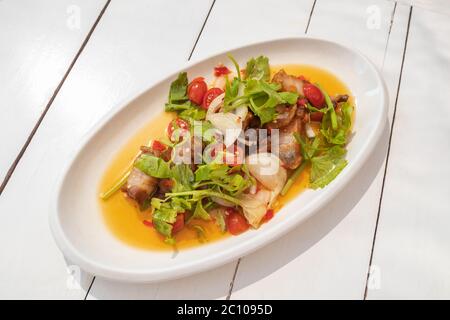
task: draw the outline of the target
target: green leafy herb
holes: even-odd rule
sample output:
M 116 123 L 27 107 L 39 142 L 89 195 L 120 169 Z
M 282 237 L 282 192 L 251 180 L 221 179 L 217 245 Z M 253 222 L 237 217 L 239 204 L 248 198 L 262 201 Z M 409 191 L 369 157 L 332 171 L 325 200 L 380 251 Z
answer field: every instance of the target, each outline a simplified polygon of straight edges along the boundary
M 347 137 L 349 132 L 351 128 L 351 120 L 353 109 L 353 107 L 347 102 L 341 104 L 341 112 L 338 114 L 335 113 L 326 113 L 323 118 L 320 132 L 326 139 L 328 143 L 336 145 L 343 145 L 347 143 Z M 334 114 L 336 117 L 336 129 L 333 129 L 332 122 L 332 115 Z
M 245 75 L 246 73 L 246 79 L 251 79 L 269 81 L 270 79 L 270 73 L 269 60 L 267 57 L 263 56 L 258 56 L 260 57 L 250 59 L 247 63 L 246 68 Z
M 168 163 L 162 159 L 149 154 L 143 154 L 135 161 L 134 166 L 146 174 L 153 177 L 160 178 L 171 178 L 171 170 Z
M 297 100 L 299 94 L 288 92 L 276 92 L 280 88 L 279 84 L 269 83 L 264 81 L 251 79 L 247 81 L 247 85 L 245 89 L 245 93 L 250 101 L 250 107 L 254 114 L 260 118 L 262 125 L 275 119 L 277 115 L 275 108 L 277 105 L 285 103 L 290 104 L 294 104 Z
M 190 108 L 186 109 L 179 113 L 179 117 L 186 120 L 190 121 L 193 120 L 197 120 L 197 121 L 205 119 L 206 115 L 206 110 L 203 109 L 195 106 L 191 106 Z
M 196 218 L 204 220 L 210 220 L 211 218 L 207 211 L 203 208 L 202 201 L 198 201 L 193 214 L 192 217 L 192 218 Z
M 337 130 L 338 126 L 336 115 L 336 113 L 334 109 L 334 106 L 331 100 L 331 99 L 327 93 L 321 86 L 320 84 L 316 83 L 316 85 L 322 93 L 324 96 L 327 107 L 327 113 L 329 116 L 331 123 L 331 127 L 333 130 Z
M 311 162 L 311 167 L 310 186 L 312 189 L 323 188 L 336 178 L 337 175 L 344 169 L 347 164 L 347 159 L 346 161 L 344 157 L 347 151 L 342 147 L 338 146 L 334 146 L 323 153 L 322 155 L 314 157 L 310 160 Z
M 177 192 L 188 191 L 192 189 L 192 184 L 194 181 L 194 175 L 189 165 L 185 164 L 181 164 L 173 166 L 172 170 L 171 175 L 175 182 L 175 184 L 173 188 L 173 192 Z
M 234 65 L 236 69 L 237 77 L 240 81 L 241 79 L 240 69 L 239 65 L 233 56 L 229 53 L 227 55 L 230 60 L 231 60 Z
M 186 72 L 180 72 L 177 79 L 171 83 L 169 94 L 168 103 L 171 104 L 180 104 L 188 100 L 187 93 L 188 80 Z

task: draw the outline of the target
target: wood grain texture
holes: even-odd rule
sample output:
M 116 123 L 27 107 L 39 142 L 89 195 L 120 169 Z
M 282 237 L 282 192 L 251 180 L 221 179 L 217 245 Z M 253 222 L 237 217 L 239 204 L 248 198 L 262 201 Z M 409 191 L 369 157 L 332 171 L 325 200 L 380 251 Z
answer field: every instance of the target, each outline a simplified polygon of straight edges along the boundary
M 185 63 L 212 2 L 206 1 L 199 5 L 195 0 L 185 1 L 180 5 L 179 1 L 162 1 L 134 1 L 132 5 L 123 1 L 111 2 L 98 26 L 55 100 L 0 198 L 0 210 L 2 217 L 0 228 L 0 246 L 2 254 L 0 269 L 1 296 L 11 298 L 84 298 L 86 286 L 79 290 L 70 290 L 67 285 L 66 263 L 51 236 L 47 220 L 50 202 L 55 200 L 55 184 L 72 151 L 89 128 L 115 105 L 143 90 L 177 64 Z M 195 3 L 196 14 L 188 14 Z
M 450 133 L 450 104 L 448 100 L 448 85 L 450 78 L 450 20 L 447 16 L 417 8 L 413 10 L 395 121 L 389 161 L 377 235 L 374 251 L 373 264 L 378 270 L 380 287 L 376 290 L 368 290 L 368 299 L 393 299 L 397 298 L 420 299 L 450 299 L 450 233 L 450 202 L 449 171 L 450 151 L 447 144 Z
M 98 16 L 106 1 L 102 0 L 79 0 L 75 1 L 69 0 L 57 1 L 45 0 L 41 1 L 23 0 L 17 1 L 5 0 L 0 2 L 0 102 L 0 107 L 2 114 L 0 118 L 0 139 L 1 143 L 0 162 L 0 185 L 14 160 L 17 156 L 65 73 Z
M 300 36 L 306 25 L 313 1 L 289 1 L 285 3 L 293 10 L 288 13 L 279 5 L 278 1 L 271 0 L 242 2 L 234 0 L 233 1 L 217 0 L 205 25 L 192 56 L 193 60 L 216 52 L 248 43 L 296 34 Z M 99 298 L 162 299 L 166 298 L 181 299 L 225 299 L 229 293 L 229 286 L 235 271 L 236 263 L 231 263 L 222 267 L 183 279 L 152 285 L 131 285 L 114 283 L 106 280 L 98 279 L 94 282 L 88 298 Z M 245 25 L 238 28 L 236 24 L 230 23 L 230 17 L 242 21 Z M 267 24 L 268 15 L 272 17 L 272 24 Z M 248 30 L 243 38 L 242 27 Z M 238 5 L 241 10 L 234 10 Z M 258 10 L 252 10 L 252 8 L 261 8 Z
M 331 203 L 293 231 L 274 243 L 242 259 L 234 284 L 231 299 L 363 299 L 366 281 L 383 175 L 383 164 L 387 140 L 387 130 L 373 156 L 364 166 L 353 182 L 340 193 Z M 384 61 L 390 61 L 384 65 L 383 73 L 387 82 L 391 96 L 390 109 L 393 109 L 395 96 L 400 70 L 398 63 L 401 59 L 409 9 L 404 6 L 396 7 L 394 24 L 391 29 L 391 17 L 395 4 L 382 1 L 377 2 L 369 1 L 329 1 L 319 0 L 316 5 L 309 29 L 310 35 L 322 37 L 355 47 L 370 57 L 381 70 Z M 373 10 L 379 10 L 380 23 L 379 28 L 367 28 L 367 19 Z

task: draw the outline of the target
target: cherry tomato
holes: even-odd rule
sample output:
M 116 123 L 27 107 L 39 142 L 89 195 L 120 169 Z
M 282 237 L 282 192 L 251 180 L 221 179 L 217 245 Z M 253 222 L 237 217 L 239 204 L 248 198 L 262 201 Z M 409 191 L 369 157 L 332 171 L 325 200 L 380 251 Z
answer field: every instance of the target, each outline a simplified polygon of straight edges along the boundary
M 233 235 L 238 235 L 244 232 L 249 229 L 249 225 L 246 219 L 239 213 L 234 209 L 230 208 L 228 208 L 226 212 L 229 214 L 226 216 L 226 220 L 227 230 Z
M 203 98 L 207 90 L 207 85 L 203 78 L 202 77 L 198 77 L 193 80 L 188 86 L 187 93 L 188 91 L 188 96 L 189 100 L 198 105 L 201 105 L 203 101 Z
M 173 134 L 176 129 L 185 130 L 189 130 L 189 124 L 184 120 L 180 118 L 176 118 L 170 122 L 167 128 L 167 134 L 169 138 L 173 143 L 175 139 L 175 137 L 173 137 Z
M 308 83 L 303 85 L 303 89 L 305 97 L 307 98 L 314 107 L 319 108 L 323 107 L 325 100 L 324 96 L 320 90 L 319 88 L 312 84 Z
M 174 234 L 178 232 L 182 229 L 184 228 L 184 213 L 181 213 L 177 215 L 176 220 L 173 224 L 172 230 L 172 234 Z
M 214 75 L 217 77 L 224 75 L 226 75 L 230 73 L 231 71 L 225 66 L 221 65 L 214 67 Z
M 297 101 L 297 105 L 300 106 L 306 106 L 307 102 L 308 103 L 307 99 L 303 98 L 299 98 Z
M 310 113 L 310 120 L 312 121 L 321 122 L 323 117 L 323 113 L 321 112 L 314 112 Z
M 161 152 L 165 150 L 166 149 L 166 145 L 165 145 L 159 141 L 157 140 L 153 140 L 151 147 L 154 150 Z
M 262 222 L 266 222 L 272 219 L 274 215 L 274 210 L 270 209 L 268 210 L 267 211 L 262 220 L 264 221 Z
M 208 109 L 212 101 L 218 96 L 223 93 L 223 90 L 219 88 L 210 88 L 206 93 L 203 98 L 202 106 L 204 109 Z

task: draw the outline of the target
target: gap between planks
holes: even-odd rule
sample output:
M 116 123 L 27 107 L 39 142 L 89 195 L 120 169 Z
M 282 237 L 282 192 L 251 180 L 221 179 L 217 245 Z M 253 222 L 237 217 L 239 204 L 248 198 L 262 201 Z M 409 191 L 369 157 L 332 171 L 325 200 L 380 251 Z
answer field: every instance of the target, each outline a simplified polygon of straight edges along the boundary
M 240 257 L 237 261 L 233 275 L 232 279 L 229 286 L 229 291 L 226 297 L 226 300 L 230 300 L 231 299 L 232 291 L 233 293 L 234 284 L 238 271 L 241 260 L 241 258 Z M 306 27 L 305 28 L 304 34 L 306 35 L 308 31 L 310 24 L 314 11 L 316 3 L 317 0 L 314 0 L 313 4 L 312 4 Z
M 402 76 L 407 48 L 408 40 L 410 29 L 410 25 L 412 16 L 413 8 L 414 7 L 410 6 L 409 14 L 405 39 L 401 64 L 399 77 L 397 86 L 396 95 L 394 106 L 392 122 L 390 127 L 390 131 L 388 143 L 388 148 L 385 163 L 382 183 L 378 208 L 373 238 L 371 251 L 368 268 L 365 287 L 363 299 L 366 300 L 368 292 L 368 284 L 370 277 L 370 269 L 372 265 L 373 260 L 373 256 L 375 245 L 378 227 L 382 204 L 385 184 L 389 161 L 393 131 L 395 123 L 398 100 L 401 84 Z M 393 19 L 391 21 L 391 26 L 392 28 Z M 389 36 L 388 39 L 389 42 Z
M 198 42 L 201 36 L 205 26 L 211 13 L 213 8 L 216 1 L 217 0 L 213 0 L 213 1 L 209 9 L 204 21 L 200 30 L 193 46 L 190 52 L 189 56 L 187 60 L 189 61 L 191 58 L 194 52 Z M 94 276 L 87 290 L 85 295 L 84 300 L 87 300 L 88 297 L 92 287 L 95 281 L 96 277 L 97 276 Z M 110 0 L 109 0 L 108 2 L 108 4 Z M 101 18 L 101 17 L 102 16 L 98 17 Z M 239 260 L 238 263 L 239 265 Z
M 20 161 L 27 149 L 47 113 L 55 99 L 62 87 L 69 74 L 73 68 L 84 49 L 86 45 L 90 39 L 95 29 L 107 8 L 111 0 L 107 0 L 99 15 L 89 31 L 80 48 L 71 62 L 67 70 L 52 95 L 32 130 L 26 140 L 19 153 L 8 170 L 6 175 L 3 181 L 0 186 L 0 197 L 4 190 L 15 170 Z

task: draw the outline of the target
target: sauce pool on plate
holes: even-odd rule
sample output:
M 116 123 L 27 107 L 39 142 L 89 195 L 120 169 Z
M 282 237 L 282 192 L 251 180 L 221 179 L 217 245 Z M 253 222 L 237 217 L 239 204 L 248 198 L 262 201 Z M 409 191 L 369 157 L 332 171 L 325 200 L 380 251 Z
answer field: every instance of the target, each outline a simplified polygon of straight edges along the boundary
M 106 201 L 99 199 L 99 205 L 106 225 L 115 236 L 128 245 L 145 250 L 173 250 L 173 246 L 167 244 L 163 241 L 163 237 L 150 226 L 143 222 L 151 220 L 151 214 L 149 210 L 141 212 L 132 201 L 127 198 L 121 192 L 117 192 Z M 169 122 L 176 117 L 173 113 L 163 112 L 141 129 L 137 133 L 127 144 L 123 146 L 107 168 L 99 185 L 99 192 L 107 189 L 117 181 L 131 166 L 141 145 L 147 145 L 149 141 L 163 136 Z M 288 74 L 297 75 L 302 75 L 312 83 L 319 82 L 330 95 L 341 94 L 348 94 L 353 102 L 349 89 L 334 75 L 322 69 L 313 66 L 289 64 L 270 68 L 272 74 L 283 68 Z M 189 248 L 201 244 L 201 241 L 211 242 L 228 237 L 230 233 L 222 233 L 217 224 L 211 221 L 196 220 L 196 224 L 204 228 L 206 239 L 199 240 L 197 230 L 191 227 L 184 228 L 175 235 L 177 249 Z M 275 211 L 279 210 L 288 202 L 297 196 L 308 187 L 309 175 L 309 168 L 306 168 L 295 182 L 286 195 L 280 196 L 275 206 Z

